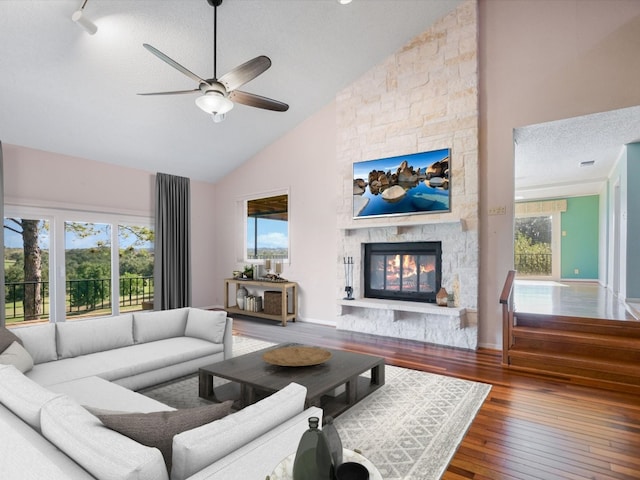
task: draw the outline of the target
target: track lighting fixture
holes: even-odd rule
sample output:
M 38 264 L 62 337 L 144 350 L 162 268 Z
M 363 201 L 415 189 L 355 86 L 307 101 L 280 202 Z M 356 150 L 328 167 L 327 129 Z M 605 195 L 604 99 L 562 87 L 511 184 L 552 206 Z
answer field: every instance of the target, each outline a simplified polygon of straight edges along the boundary
M 91 35 L 94 35 L 97 31 L 97 26 L 92 22 L 84 16 L 84 10 L 88 0 L 84 0 L 84 1 L 80 9 L 74 12 L 71 17 L 73 21 L 82 27 L 85 31 Z

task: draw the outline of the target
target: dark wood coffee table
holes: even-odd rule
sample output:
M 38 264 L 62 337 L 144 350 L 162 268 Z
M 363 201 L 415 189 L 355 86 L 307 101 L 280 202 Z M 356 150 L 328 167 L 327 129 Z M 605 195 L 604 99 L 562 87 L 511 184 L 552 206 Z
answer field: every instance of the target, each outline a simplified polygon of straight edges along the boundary
M 285 367 L 268 364 L 262 357 L 266 351 L 296 344 L 282 344 L 216 363 L 199 369 L 199 396 L 214 401 L 222 401 L 228 398 L 239 397 L 240 408 L 252 404 L 258 399 L 275 392 L 294 382 L 307 387 L 306 406 L 318 406 L 324 410 L 324 415 L 330 415 L 335 417 L 386 383 L 384 358 L 371 355 L 328 349 L 332 355 L 330 359 L 320 365 L 300 367 Z M 213 377 L 228 379 L 233 383 L 213 389 Z M 370 377 L 362 376 L 370 370 Z M 235 387 L 235 395 L 228 392 Z

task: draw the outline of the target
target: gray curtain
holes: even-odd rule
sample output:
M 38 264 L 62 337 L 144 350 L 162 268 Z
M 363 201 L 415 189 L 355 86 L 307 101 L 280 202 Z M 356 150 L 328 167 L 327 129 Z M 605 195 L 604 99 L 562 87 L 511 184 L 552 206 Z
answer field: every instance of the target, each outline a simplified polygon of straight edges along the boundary
M 191 306 L 191 272 L 190 249 L 190 179 L 161 173 L 156 173 L 155 247 L 154 284 L 154 310 L 163 310 Z
M 0 288 L 0 306 L 3 306 L 0 309 L 0 327 L 5 326 L 6 316 L 5 307 L 5 285 L 4 281 L 5 277 L 4 268 L 4 261 L 0 263 L 0 278 L 2 281 L 2 288 Z M 3 226 L 4 224 L 4 185 L 3 164 L 2 143 L 0 140 L 0 216 L 3 220 Z M 3 260 L 4 258 L 4 228 L 1 236 L 0 234 L 0 250 L 3 254 Z

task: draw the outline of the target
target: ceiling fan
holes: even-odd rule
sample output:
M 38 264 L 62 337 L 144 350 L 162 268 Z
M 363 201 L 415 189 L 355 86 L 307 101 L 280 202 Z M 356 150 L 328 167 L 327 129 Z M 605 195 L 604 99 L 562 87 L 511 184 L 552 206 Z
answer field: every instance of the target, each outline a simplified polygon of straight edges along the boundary
M 289 106 L 282 102 L 254 94 L 238 90 L 237 89 L 260 75 L 271 66 L 271 61 L 266 55 L 259 56 L 235 68 L 218 78 L 216 57 L 217 49 L 217 8 L 221 5 L 223 0 L 206 0 L 214 9 L 214 44 L 213 61 L 214 67 L 213 78 L 204 79 L 193 73 L 157 49 L 148 44 L 142 44 L 146 49 L 171 66 L 198 83 L 198 88 L 190 90 L 185 90 L 149 93 L 143 93 L 138 95 L 163 95 L 186 94 L 199 92 L 203 94 L 196 99 L 196 105 L 211 115 L 215 123 L 221 122 L 225 118 L 225 114 L 233 108 L 235 102 L 249 106 L 275 111 L 283 112 L 288 110 Z

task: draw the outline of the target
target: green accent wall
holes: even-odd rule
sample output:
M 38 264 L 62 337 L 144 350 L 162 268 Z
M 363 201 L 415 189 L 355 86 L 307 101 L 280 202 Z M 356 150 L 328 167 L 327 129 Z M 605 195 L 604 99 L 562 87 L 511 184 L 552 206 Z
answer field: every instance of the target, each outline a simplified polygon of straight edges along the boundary
M 638 246 L 640 235 L 640 190 L 637 186 L 640 179 L 640 143 L 627 144 L 627 240 L 626 263 L 626 298 L 636 299 L 640 298 L 640 254 Z
M 567 198 L 567 210 L 561 215 L 561 279 L 581 279 L 598 280 L 599 232 L 599 195 L 588 196 Z

